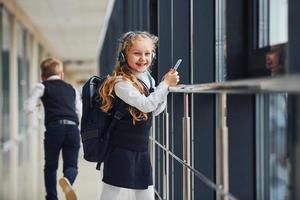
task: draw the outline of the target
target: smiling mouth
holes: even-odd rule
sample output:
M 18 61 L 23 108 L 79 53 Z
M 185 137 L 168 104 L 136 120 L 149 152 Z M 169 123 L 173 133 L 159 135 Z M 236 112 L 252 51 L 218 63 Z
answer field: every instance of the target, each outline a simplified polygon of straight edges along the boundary
M 146 62 L 145 64 L 137 63 L 137 66 L 141 67 L 146 66 Z

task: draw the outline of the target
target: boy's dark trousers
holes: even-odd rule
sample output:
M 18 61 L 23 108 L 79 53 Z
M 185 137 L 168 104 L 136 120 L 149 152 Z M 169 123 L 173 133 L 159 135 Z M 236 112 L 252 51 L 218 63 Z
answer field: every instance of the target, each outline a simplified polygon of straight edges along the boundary
M 62 150 L 63 166 L 63 174 L 68 180 L 72 185 L 77 175 L 77 168 L 78 156 L 80 145 L 80 139 L 79 130 L 77 125 L 63 124 L 56 122 L 50 122 L 46 127 L 44 143 L 45 160 L 44 173 L 46 192 L 47 193 L 46 198 L 48 200 L 57 200 L 57 193 L 56 186 L 57 181 L 56 172 L 58 167 L 58 163 L 60 150 Z

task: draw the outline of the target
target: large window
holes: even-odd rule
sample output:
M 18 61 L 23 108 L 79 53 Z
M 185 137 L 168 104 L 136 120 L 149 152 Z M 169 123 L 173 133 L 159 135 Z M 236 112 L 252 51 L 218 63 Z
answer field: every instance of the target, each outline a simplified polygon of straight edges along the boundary
M 260 149 L 262 151 L 257 151 L 257 157 L 265 159 L 257 160 L 257 162 L 262 162 L 257 165 L 264 169 L 264 172 L 260 174 L 257 184 L 262 188 L 265 188 L 263 192 L 258 189 L 258 196 L 261 198 L 271 200 L 284 200 L 289 199 L 289 193 L 290 181 L 289 177 L 290 171 L 290 156 L 288 150 L 288 118 L 287 120 L 288 95 L 284 93 L 278 94 L 269 94 L 264 96 L 264 105 L 258 105 L 256 112 L 260 113 L 260 109 L 265 111 L 263 113 L 259 114 L 261 119 L 264 119 L 262 123 L 258 123 L 257 126 L 265 126 L 263 132 L 257 132 L 258 138 L 263 138 L 263 140 L 257 142 L 261 144 L 264 148 Z M 257 61 L 251 63 L 255 63 L 257 68 L 267 69 L 269 73 L 263 75 L 278 76 L 283 75 L 286 70 L 286 48 L 288 40 L 288 0 L 258 0 L 258 7 L 254 7 L 253 9 L 258 9 L 258 28 L 253 30 L 258 30 L 258 40 L 253 40 L 258 42 L 254 51 L 256 55 L 250 58 Z M 259 137 L 258 135 L 262 135 L 264 137 Z M 259 57 L 262 58 L 259 62 Z
M 0 32 L 1 30 L 0 37 L 0 46 L 1 50 L 0 54 L 0 147 L 4 147 L 2 145 L 10 139 L 9 134 L 10 136 L 9 127 L 9 119 L 10 115 L 9 110 L 9 98 L 10 94 L 9 87 L 9 58 L 10 40 L 11 42 L 10 33 L 10 26 L 9 19 L 10 17 L 8 13 L 4 8 L 5 7 L 0 6 Z M 10 160 L 9 151 L 2 151 L 4 148 L 0 148 L 1 155 L 0 164 L 0 177 L 2 184 L 0 191 L 0 199 L 9 199 L 9 188 L 8 188 L 10 165 L 9 166 Z
M 1 8 L 1 26 L 2 38 L 0 38 L 1 42 L 1 72 L 0 87 L 1 85 L 0 94 L 1 92 L 0 99 L 1 97 L 0 106 L 0 135 L 1 143 L 5 142 L 5 141 L 9 140 L 9 98 L 10 94 L 9 87 L 9 59 L 10 39 L 11 41 L 10 34 L 10 30 L 9 15 L 7 11 L 2 7 Z

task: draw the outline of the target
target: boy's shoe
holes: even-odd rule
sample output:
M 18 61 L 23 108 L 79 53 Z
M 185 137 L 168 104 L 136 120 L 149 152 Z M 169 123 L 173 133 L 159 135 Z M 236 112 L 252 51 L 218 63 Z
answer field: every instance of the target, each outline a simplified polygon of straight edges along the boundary
M 77 198 L 76 194 L 67 178 L 64 177 L 59 180 L 59 184 L 65 194 L 66 200 L 77 200 Z

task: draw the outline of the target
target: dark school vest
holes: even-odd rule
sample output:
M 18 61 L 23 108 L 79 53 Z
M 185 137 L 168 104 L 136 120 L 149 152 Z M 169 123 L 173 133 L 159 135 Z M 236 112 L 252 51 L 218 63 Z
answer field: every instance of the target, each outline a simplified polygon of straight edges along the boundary
M 133 119 L 128 109 L 129 105 L 125 103 L 126 109 L 124 109 L 125 111 L 124 115 L 122 119 L 118 121 L 118 124 L 117 124 L 112 132 L 111 137 L 111 144 L 115 146 L 135 151 L 147 151 L 148 149 L 148 145 L 150 129 L 152 125 L 152 112 L 147 114 L 148 117 L 147 120 L 135 121 L 135 124 L 133 124 Z M 148 96 L 153 90 L 153 88 L 148 89 L 146 85 L 141 81 L 139 81 L 143 84 L 146 94 L 144 95 Z M 117 102 L 122 100 L 118 98 Z
M 64 119 L 73 121 L 77 123 L 78 124 L 79 123 L 78 118 L 76 112 L 75 104 L 76 98 L 76 93 L 74 88 L 69 84 L 61 80 L 46 80 L 48 81 L 43 81 L 42 83 L 45 87 L 44 94 L 42 98 L 41 99 L 44 106 L 45 114 L 45 125 L 46 125 L 50 122 L 56 121 Z

